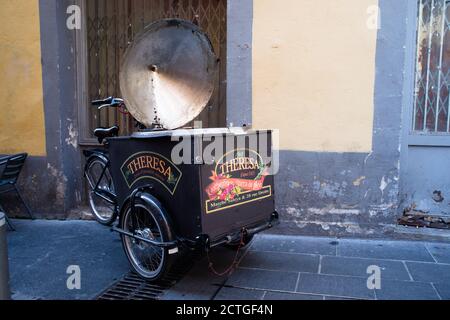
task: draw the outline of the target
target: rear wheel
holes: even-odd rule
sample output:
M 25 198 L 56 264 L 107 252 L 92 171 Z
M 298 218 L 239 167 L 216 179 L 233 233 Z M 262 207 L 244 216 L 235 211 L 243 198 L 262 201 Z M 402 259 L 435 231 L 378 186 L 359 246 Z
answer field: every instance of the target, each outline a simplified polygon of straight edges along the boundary
M 110 225 L 117 219 L 117 210 L 114 199 L 113 199 L 107 194 L 114 194 L 115 192 L 112 176 L 105 160 L 99 157 L 91 158 L 86 166 L 86 172 L 85 176 L 87 180 L 89 189 L 89 203 L 93 214 L 98 222 L 104 225 Z M 97 192 L 95 189 L 98 182 Z M 103 176 L 101 175 L 105 169 Z
M 124 209 L 124 215 L 121 220 L 121 228 L 127 232 L 152 241 L 163 242 L 171 241 L 171 231 L 166 219 L 164 211 L 159 203 L 153 197 L 146 195 L 145 199 L 141 198 L 135 198 L 134 210 L 130 204 Z M 151 244 L 122 234 L 121 236 L 124 249 L 128 259 L 134 270 L 142 277 L 153 281 L 162 278 L 166 273 L 175 260 L 175 256 L 169 254 L 169 249 L 156 246 Z

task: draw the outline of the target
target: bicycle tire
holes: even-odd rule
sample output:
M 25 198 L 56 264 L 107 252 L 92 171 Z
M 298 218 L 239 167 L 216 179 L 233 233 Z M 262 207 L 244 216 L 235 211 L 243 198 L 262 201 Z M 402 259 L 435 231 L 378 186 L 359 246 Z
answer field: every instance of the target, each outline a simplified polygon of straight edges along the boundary
M 164 242 L 173 240 L 172 231 L 167 219 L 167 215 L 158 200 L 149 194 L 145 194 L 145 196 L 140 196 L 135 199 L 134 206 L 134 210 L 132 210 L 130 202 L 125 206 L 120 223 L 122 229 L 133 234 L 138 234 L 142 237 L 147 237 L 154 240 Z M 170 254 L 168 248 L 162 248 L 137 240 L 125 235 L 121 234 L 121 238 L 123 247 L 130 264 L 136 273 L 143 278 L 151 281 L 155 281 L 161 279 L 165 276 L 177 259 L 177 254 Z M 152 262 L 155 261 L 154 254 L 160 253 L 160 260 L 156 268 L 150 269 L 144 267 L 144 260 Z M 151 249 L 152 256 L 146 256 L 144 251 L 149 249 Z M 137 222 L 138 227 L 133 226 L 133 217 Z M 138 220 L 140 214 L 144 219 Z M 143 253 L 140 255 L 136 254 L 135 251 Z
M 92 156 L 86 164 L 85 169 L 85 177 L 87 181 L 88 187 L 88 192 L 89 204 L 94 217 L 99 223 L 103 225 L 108 226 L 112 225 L 117 218 L 118 214 L 117 208 L 115 204 L 110 203 L 103 199 L 95 193 L 94 189 L 98 181 L 94 178 L 89 178 L 93 176 L 91 170 L 94 166 L 98 166 L 100 170 L 103 170 L 106 165 L 105 175 L 101 178 L 105 180 L 105 184 L 101 186 L 102 180 L 99 185 L 101 188 L 107 189 L 108 192 L 114 191 L 114 185 L 111 174 L 110 169 L 106 161 L 102 157 L 98 156 Z M 106 206 L 101 207 L 95 203 L 98 201 Z M 111 199 L 111 201 L 115 201 L 115 199 Z

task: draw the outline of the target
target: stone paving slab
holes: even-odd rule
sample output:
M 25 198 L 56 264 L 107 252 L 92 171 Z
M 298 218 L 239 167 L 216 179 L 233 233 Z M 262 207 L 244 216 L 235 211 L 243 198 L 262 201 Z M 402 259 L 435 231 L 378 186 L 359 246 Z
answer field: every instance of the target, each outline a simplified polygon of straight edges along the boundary
M 241 267 L 261 269 L 269 270 L 282 271 L 307 272 L 316 273 L 319 269 L 319 265 L 320 257 L 317 255 L 312 255 L 269 252 L 251 251 L 245 257 L 240 264 Z
M 338 256 L 382 259 L 406 261 L 435 262 L 434 259 L 427 249 L 424 243 L 417 242 L 397 241 L 386 241 L 364 240 L 341 240 L 336 251 Z
M 378 300 L 439 300 L 440 298 L 437 292 L 434 288 L 431 283 L 427 283 L 407 281 L 383 280 L 380 290 L 375 290 L 375 293 Z
M 441 299 L 446 300 L 450 300 L 450 285 L 447 283 L 436 283 L 432 285 L 436 288 L 436 289 Z
M 250 250 L 259 251 L 269 251 L 276 252 L 295 253 L 322 255 L 335 256 L 338 243 L 338 240 L 331 238 L 313 238 L 305 237 L 285 236 L 266 235 L 257 237 L 257 241 L 253 242 Z
M 310 293 L 352 298 L 369 299 L 375 299 L 374 291 L 367 288 L 367 279 L 365 278 L 341 276 L 317 274 L 307 274 L 305 273 L 300 275 L 298 286 L 296 291 L 302 293 Z
M 427 248 L 432 255 L 436 262 L 450 264 L 450 244 L 435 243 L 431 244 L 431 243 L 426 245 Z
M 376 266 L 380 267 L 382 274 L 382 279 L 405 280 L 411 280 L 408 272 L 403 261 L 398 261 L 373 259 L 357 258 L 335 257 L 324 256 L 321 260 L 321 272 L 322 274 L 350 276 L 367 277 L 367 271 L 369 266 Z
M 239 268 L 233 273 L 227 281 L 226 285 L 242 288 L 250 288 L 270 290 L 275 290 L 295 292 L 296 285 L 299 275 L 297 272 L 275 271 Z
M 445 283 L 450 284 L 450 265 L 442 264 L 428 263 L 410 262 L 406 262 L 409 271 L 414 281 L 426 282 L 439 283 Z

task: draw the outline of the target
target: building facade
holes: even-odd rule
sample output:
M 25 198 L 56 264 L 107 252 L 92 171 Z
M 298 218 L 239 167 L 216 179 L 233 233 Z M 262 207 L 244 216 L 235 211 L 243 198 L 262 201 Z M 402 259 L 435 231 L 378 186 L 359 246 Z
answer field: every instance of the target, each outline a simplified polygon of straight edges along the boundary
M 97 112 L 89 109 L 88 100 L 119 94 L 117 77 L 121 58 L 126 47 L 146 24 L 161 18 L 178 17 L 194 21 L 208 33 L 221 62 L 214 98 L 199 119 L 207 127 L 251 125 L 256 128 L 279 129 L 280 171 L 277 177 L 276 200 L 283 222 L 276 233 L 374 237 L 420 236 L 420 230 L 397 227 L 398 220 L 407 212 L 446 219 L 450 216 L 450 169 L 449 90 L 450 44 L 449 31 L 450 5 L 443 0 L 328 0 L 319 4 L 312 0 L 188 0 L 184 1 L 168 0 L 3 0 L 0 15 L 5 23 L 0 27 L 1 45 L 0 57 L 2 73 L 0 95 L 4 102 L 0 125 L 0 155 L 27 151 L 30 156 L 21 178 L 21 187 L 37 216 L 53 218 L 77 217 L 86 203 L 86 192 L 82 174 L 83 163 L 82 150 L 95 144 L 91 130 L 97 126 L 119 123 L 123 135 L 133 130 L 130 119 L 112 111 Z M 83 18 L 76 22 L 78 7 Z M 12 213 L 17 212 L 13 205 L 8 205 Z

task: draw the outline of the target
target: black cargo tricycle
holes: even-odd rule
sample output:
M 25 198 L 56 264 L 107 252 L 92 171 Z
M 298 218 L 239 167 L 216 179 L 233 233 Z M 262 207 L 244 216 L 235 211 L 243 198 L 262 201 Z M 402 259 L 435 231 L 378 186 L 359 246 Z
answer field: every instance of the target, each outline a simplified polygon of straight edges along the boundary
M 118 128 L 98 129 L 96 133 L 100 140 L 107 140 L 108 151 L 86 152 L 89 157 L 86 171 L 96 163 L 100 169 L 100 179 L 98 183 L 89 182 L 92 188 L 91 194 L 106 201 L 110 206 L 110 214 L 98 220 L 106 225 L 113 222 L 117 213 L 120 219 L 113 230 L 120 233 L 126 254 L 133 268 L 140 276 L 152 280 L 161 278 L 184 249 L 204 251 L 219 245 L 239 247 L 249 243 L 254 234 L 271 227 L 279 220 L 274 203 L 274 186 L 272 144 L 272 132 L 237 128 L 211 129 L 181 129 L 198 116 L 208 103 L 214 90 L 219 61 L 216 57 L 209 39 L 198 27 L 186 21 L 171 19 L 156 22 L 145 29 L 134 41 L 125 54 L 120 75 L 120 88 L 125 100 L 107 99 L 120 105 L 124 104 L 136 121 L 150 130 L 142 130 L 126 137 L 114 137 L 118 133 Z M 97 105 L 106 101 L 99 100 Z

